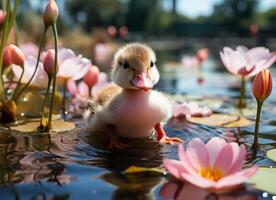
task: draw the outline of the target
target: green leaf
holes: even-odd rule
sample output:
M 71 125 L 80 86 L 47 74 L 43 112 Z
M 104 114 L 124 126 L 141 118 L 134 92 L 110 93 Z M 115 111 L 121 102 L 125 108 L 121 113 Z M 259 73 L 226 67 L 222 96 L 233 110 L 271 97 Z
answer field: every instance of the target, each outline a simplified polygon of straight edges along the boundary
M 276 149 L 272 149 L 268 151 L 267 150 L 266 156 L 272 160 L 276 162 Z
M 274 194 L 276 194 L 276 168 L 260 167 L 259 168 L 256 174 L 251 178 L 249 180 L 247 183 L 253 184 L 253 188 L 254 187 L 257 189 L 261 190 Z

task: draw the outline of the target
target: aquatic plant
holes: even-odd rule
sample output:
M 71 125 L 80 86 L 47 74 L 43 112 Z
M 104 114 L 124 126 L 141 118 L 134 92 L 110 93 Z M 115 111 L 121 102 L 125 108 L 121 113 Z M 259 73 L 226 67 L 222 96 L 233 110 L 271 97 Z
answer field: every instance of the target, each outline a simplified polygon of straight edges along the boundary
M 221 59 L 224 65 L 229 72 L 241 78 L 240 97 L 238 105 L 240 108 L 244 108 L 246 105 L 244 98 L 245 98 L 245 90 L 246 78 L 254 76 L 262 70 L 270 67 L 276 60 L 276 54 L 270 52 L 268 48 L 262 47 L 257 47 L 250 49 L 244 46 L 239 46 L 234 50 L 228 47 L 224 47 L 220 54 Z
M 100 90 L 110 83 L 108 80 L 108 76 L 106 73 L 102 72 L 97 72 L 95 73 L 94 69 L 92 71 L 90 70 L 84 78 L 83 76 L 83 80 L 77 83 L 77 82 L 73 80 L 69 80 L 67 83 L 67 89 L 71 95 L 72 97 L 72 103 L 73 103 L 70 107 L 73 109 L 69 109 L 73 112 L 83 111 L 83 107 L 84 109 L 88 105 L 89 99 L 95 97 Z M 85 81 L 85 77 L 87 78 L 90 76 L 91 78 L 91 82 L 90 79 Z M 93 68 L 97 69 L 94 65 L 93 67 L 90 68 Z
M 191 140 L 188 144 L 186 151 L 183 150 L 183 145 L 179 145 L 178 154 L 180 161 L 167 159 L 163 160 L 164 166 L 173 176 L 179 180 L 188 182 L 198 187 L 214 191 L 230 191 L 243 183 L 257 171 L 257 167 L 255 166 L 242 170 L 242 169 L 246 154 L 246 150 L 244 145 L 239 145 L 233 142 L 228 143 L 223 139 L 216 137 L 214 137 L 205 144 L 198 138 Z
M 256 99 L 257 103 L 257 110 L 255 126 L 254 140 L 253 147 L 256 148 L 258 147 L 259 127 L 261 112 L 262 106 L 265 100 L 270 96 L 272 89 L 272 76 L 269 70 L 266 69 L 259 72 L 253 80 L 252 91 Z

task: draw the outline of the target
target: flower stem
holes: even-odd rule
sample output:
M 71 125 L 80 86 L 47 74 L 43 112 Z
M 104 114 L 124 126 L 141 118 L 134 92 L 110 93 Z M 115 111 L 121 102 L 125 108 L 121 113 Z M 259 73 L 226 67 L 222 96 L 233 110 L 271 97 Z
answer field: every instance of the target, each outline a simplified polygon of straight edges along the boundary
M 52 116 L 54 101 L 56 86 L 57 67 L 58 63 L 58 35 L 56 25 L 56 23 L 53 23 L 52 27 L 54 34 L 55 50 L 55 57 L 54 68 L 53 77 L 52 94 L 50 104 L 49 112 L 49 116 L 47 125 L 47 129 L 50 130 L 51 126 Z
M 41 117 L 40 121 L 40 125 L 39 125 L 38 129 L 41 129 L 42 132 L 44 132 L 45 126 L 47 123 L 44 123 L 45 115 L 46 103 L 48 99 L 49 95 L 49 92 L 52 80 L 51 76 L 48 76 L 48 82 L 47 86 L 46 93 L 43 103 Z
M 14 98 L 15 103 L 19 97 L 29 85 L 34 77 L 37 71 L 39 65 L 41 52 L 42 51 L 42 47 L 45 39 L 46 33 L 47 30 L 45 29 L 42 37 L 40 42 L 39 49 L 38 53 L 37 60 L 36 64 L 35 69 L 30 79 L 29 80 L 18 93 Z
M 14 91 L 14 93 L 11 99 L 12 101 L 15 97 L 17 92 L 18 92 L 19 86 L 20 88 L 22 78 L 24 74 L 25 69 L 26 68 L 22 67 L 22 70 L 19 80 L 17 81 L 17 85 Z M 16 104 L 16 101 L 15 102 Z
M 263 103 L 263 101 L 258 101 L 257 104 L 257 111 L 255 125 L 254 141 L 252 147 L 256 149 L 258 148 L 258 144 L 259 132 L 259 127 L 261 112 L 262 107 Z
M 5 19 L 3 31 L 1 36 L 0 53 L 0 99 L 3 103 L 4 102 L 6 98 L 5 96 L 4 87 L 3 78 L 2 74 L 4 70 L 3 69 L 3 52 L 7 39 L 7 38 L 9 34 L 9 21 L 11 9 L 11 4 L 10 0 L 8 0 L 6 6 L 6 19 Z
M 245 88 L 246 84 L 245 77 L 244 78 L 242 75 L 241 80 L 240 94 L 238 106 L 240 108 L 244 108 L 246 107 L 245 96 Z
M 63 86 L 63 92 L 62 107 L 62 113 L 65 120 L 66 114 L 66 90 L 67 80 L 65 80 Z

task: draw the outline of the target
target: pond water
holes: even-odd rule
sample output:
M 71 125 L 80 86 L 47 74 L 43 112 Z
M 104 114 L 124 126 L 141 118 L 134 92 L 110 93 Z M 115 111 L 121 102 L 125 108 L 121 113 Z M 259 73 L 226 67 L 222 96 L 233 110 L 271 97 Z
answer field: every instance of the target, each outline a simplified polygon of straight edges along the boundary
M 136 140 L 131 141 L 130 149 L 109 151 L 99 148 L 93 141 L 89 130 L 85 130 L 85 122 L 79 118 L 73 118 L 77 125 L 77 130 L 53 135 L 43 134 L 11 134 L 7 131 L 2 130 L 0 137 L 0 200 L 21 199 L 162 199 L 164 189 L 168 184 L 168 178 L 156 172 L 132 173 L 123 173 L 129 166 L 151 167 L 162 167 L 162 158 L 177 158 L 177 146 L 159 146 L 154 141 Z M 164 62 L 165 58 L 160 62 L 161 79 L 156 88 L 169 94 L 171 98 L 180 101 L 186 100 L 199 102 L 210 107 L 216 112 L 239 113 L 235 108 L 235 103 L 239 95 L 239 80 L 225 72 L 220 64 L 211 56 L 204 65 L 201 71 L 195 70 L 188 70 L 177 63 L 171 62 Z M 226 129 L 194 124 L 187 122 L 183 119 L 172 119 L 165 126 L 168 135 L 183 138 L 185 146 L 192 138 L 198 137 L 205 141 L 214 136 L 222 137 L 242 143 L 249 147 L 253 140 L 254 126 L 243 128 Z M 247 165 L 256 164 L 263 166 L 276 166 L 276 163 L 271 161 L 264 156 L 265 151 L 276 147 L 276 92 L 274 88 L 271 98 L 265 103 L 263 112 L 260 139 L 261 148 L 256 155 L 249 154 Z M 272 195 L 252 190 L 243 190 L 234 194 L 218 196 L 213 194 L 206 194 L 203 199 L 272 199 Z M 178 186 L 178 192 L 174 196 L 180 199 L 188 199 L 194 195 L 205 193 L 201 190 L 185 185 Z M 251 94 L 251 86 L 248 81 L 247 88 L 247 102 L 250 108 L 244 111 L 244 115 L 254 119 L 255 108 L 255 102 Z M 276 74 L 276 70 L 272 69 L 274 78 Z M 199 85 L 198 81 L 199 76 L 201 80 Z M 233 137 L 229 132 L 235 133 Z

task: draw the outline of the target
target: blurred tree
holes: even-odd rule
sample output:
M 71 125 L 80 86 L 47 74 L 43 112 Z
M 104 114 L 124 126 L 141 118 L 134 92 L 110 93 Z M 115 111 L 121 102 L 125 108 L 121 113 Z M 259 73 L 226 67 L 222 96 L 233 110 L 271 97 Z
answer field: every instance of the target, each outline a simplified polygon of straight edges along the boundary
M 266 21 L 269 26 L 270 24 L 273 25 L 273 28 L 276 28 L 276 8 L 273 8 L 267 11 L 268 12 L 263 13 L 263 16 Z
M 128 11 L 126 15 L 126 24 L 129 28 L 129 30 L 134 31 L 136 31 L 152 33 L 158 34 L 159 32 L 162 28 L 163 21 L 161 20 L 164 20 L 163 16 L 165 12 L 166 11 L 162 10 L 161 5 L 162 1 L 158 0 L 130 0 L 128 4 Z
M 65 5 L 72 17 L 75 23 L 79 23 L 83 25 L 85 29 L 85 30 L 90 31 L 91 28 L 95 26 L 105 26 L 111 24 L 118 24 L 123 23 L 124 7 L 124 3 L 121 2 L 123 1 L 115 0 L 84 0 L 80 1 L 72 0 L 68 0 Z
M 213 12 L 212 16 L 208 19 L 215 22 L 219 22 L 228 23 L 234 25 L 248 26 L 248 24 L 251 24 L 254 18 L 254 15 L 256 12 L 258 4 L 258 0 L 224 0 L 221 4 L 215 5 L 214 10 L 214 14 Z

